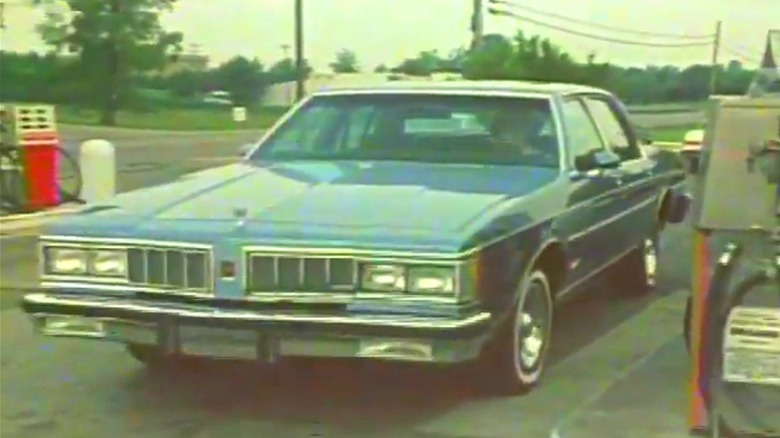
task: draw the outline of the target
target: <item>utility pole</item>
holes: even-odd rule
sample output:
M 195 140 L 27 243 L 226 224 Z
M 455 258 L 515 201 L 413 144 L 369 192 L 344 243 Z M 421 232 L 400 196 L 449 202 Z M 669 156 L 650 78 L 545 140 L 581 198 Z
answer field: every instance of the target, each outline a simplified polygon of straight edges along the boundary
M 0 30 L 5 30 L 6 28 L 5 15 L 5 2 L 0 0 Z
M 716 29 L 714 42 L 713 46 L 711 74 L 710 81 L 710 96 L 714 95 L 716 91 L 717 79 L 717 74 L 718 62 L 721 39 L 722 21 L 717 21 L 716 25 Z
M 283 44 L 282 43 L 281 48 L 283 52 L 283 60 L 287 60 L 290 59 L 289 55 L 290 45 L 288 44 Z M 292 97 L 292 87 L 288 86 L 285 86 L 286 92 L 286 100 L 287 104 L 292 105 L 293 102 Z
M 304 43 L 303 20 L 303 0 L 295 0 L 295 54 L 296 76 L 296 100 L 300 100 L 304 98 L 305 92 L 305 88 L 304 84 L 305 78 L 303 49 Z
M 484 30 L 483 0 L 473 0 L 473 9 L 471 26 L 472 36 L 471 49 L 472 51 L 479 47 L 482 41 Z

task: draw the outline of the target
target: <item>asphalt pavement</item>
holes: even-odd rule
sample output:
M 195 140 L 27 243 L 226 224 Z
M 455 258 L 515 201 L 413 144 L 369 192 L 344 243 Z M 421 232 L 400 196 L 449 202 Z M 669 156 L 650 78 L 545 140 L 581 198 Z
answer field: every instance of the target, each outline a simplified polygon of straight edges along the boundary
M 88 341 L 49 339 L 36 336 L 17 305 L 22 293 L 36 286 L 36 229 L 0 240 L 1 317 L 0 434 L 4 437 L 173 437 L 190 438 L 225 437 L 452 438 L 579 437 L 687 437 L 684 420 L 687 367 L 680 334 L 690 272 L 690 233 L 687 224 L 669 228 L 664 237 L 659 291 L 651 296 L 633 297 L 610 278 L 604 278 L 590 293 L 558 310 L 551 365 L 541 387 L 526 396 L 503 398 L 477 398 L 469 389 L 459 368 L 447 369 L 369 364 L 349 361 L 301 362 L 282 369 L 267 370 L 240 363 L 199 364 L 161 374 L 147 372 L 124 352 L 121 346 Z M 233 160 L 239 145 L 261 135 L 256 132 L 178 134 L 131 131 L 104 131 L 65 127 L 63 138 L 75 144 L 88 138 L 107 137 L 117 144 L 120 191 L 168 182 L 181 174 Z M 651 392 L 633 391 L 620 388 L 648 375 L 655 377 Z M 663 409 L 663 419 L 657 422 L 643 413 Z

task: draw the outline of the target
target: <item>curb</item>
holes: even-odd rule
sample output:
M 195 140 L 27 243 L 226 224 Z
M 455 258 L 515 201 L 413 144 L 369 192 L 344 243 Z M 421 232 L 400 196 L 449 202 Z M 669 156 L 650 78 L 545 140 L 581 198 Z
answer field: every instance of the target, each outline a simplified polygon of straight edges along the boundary
M 49 221 L 58 217 L 75 213 L 84 208 L 84 205 L 64 205 L 45 211 L 27 214 L 19 214 L 0 217 L 0 235 L 4 235 L 42 226 Z

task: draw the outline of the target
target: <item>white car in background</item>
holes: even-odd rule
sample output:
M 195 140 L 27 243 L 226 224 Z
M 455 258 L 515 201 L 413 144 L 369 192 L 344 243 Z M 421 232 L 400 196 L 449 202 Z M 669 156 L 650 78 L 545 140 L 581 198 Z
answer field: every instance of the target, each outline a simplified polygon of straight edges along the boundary
M 696 130 L 692 130 L 687 132 L 684 139 L 681 152 L 697 152 L 701 150 L 705 133 L 704 129 L 698 129 Z

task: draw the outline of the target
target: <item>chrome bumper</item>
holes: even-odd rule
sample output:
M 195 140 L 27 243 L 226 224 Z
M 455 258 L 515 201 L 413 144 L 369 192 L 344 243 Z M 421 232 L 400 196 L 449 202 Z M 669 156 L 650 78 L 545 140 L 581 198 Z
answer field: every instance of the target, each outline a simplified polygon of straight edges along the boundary
M 218 309 L 210 306 L 159 304 L 124 298 L 91 297 L 36 293 L 24 297 L 23 308 L 33 319 L 39 332 L 45 335 L 96 339 L 158 346 L 167 353 L 271 361 L 281 356 L 325 357 L 361 357 L 390 360 L 434 362 L 461 362 L 476 357 L 492 326 L 491 313 L 482 312 L 464 317 L 439 317 L 396 315 L 317 315 L 286 312 L 264 312 L 233 309 Z

